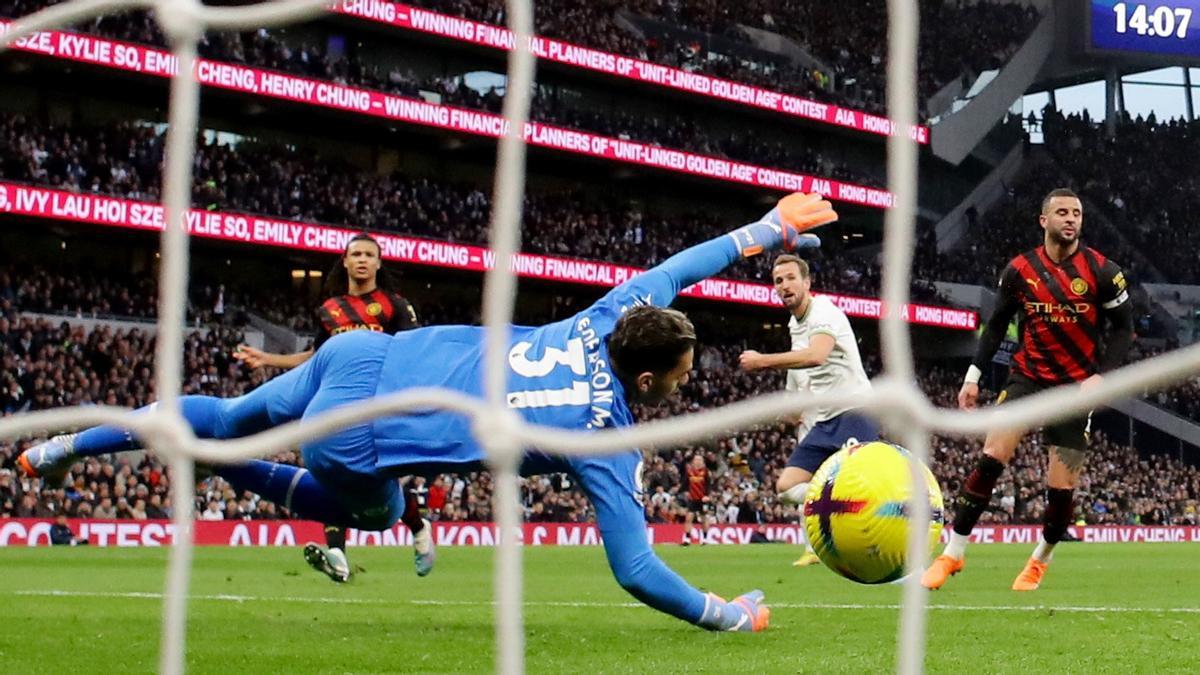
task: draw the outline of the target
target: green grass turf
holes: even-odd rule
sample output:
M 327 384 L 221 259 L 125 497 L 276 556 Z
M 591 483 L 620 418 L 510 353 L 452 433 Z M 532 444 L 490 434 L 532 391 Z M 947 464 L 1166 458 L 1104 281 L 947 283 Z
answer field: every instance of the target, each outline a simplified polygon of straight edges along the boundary
M 631 602 L 610 577 L 600 548 L 525 548 L 527 668 L 536 673 L 751 672 L 872 673 L 893 671 L 899 586 L 861 587 L 820 568 L 792 569 L 793 547 L 767 546 L 658 547 L 663 558 L 693 584 L 728 596 L 760 586 L 774 605 L 770 630 L 763 634 L 710 634 Z M 435 573 L 423 580 L 414 576 L 408 549 L 351 550 L 352 562 L 367 568 L 352 583 L 338 586 L 306 568 L 298 549 L 198 548 L 189 617 L 188 661 L 192 673 L 488 672 L 492 667 L 491 549 L 442 548 Z M 1185 544 L 1071 544 L 1062 546 L 1041 590 L 1030 594 L 1014 594 L 1008 587 L 1029 553 L 1029 545 L 973 546 L 966 571 L 930 598 L 928 671 L 932 673 L 1194 673 L 1200 670 L 1200 611 L 1172 612 L 1167 608 L 1200 608 L 1200 559 L 1195 548 Z M 0 550 L 0 670 L 7 673 L 150 672 L 156 667 L 165 549 L 4 548 Z M 27 595 L 28 591 L 104 593 L 110 597 Z

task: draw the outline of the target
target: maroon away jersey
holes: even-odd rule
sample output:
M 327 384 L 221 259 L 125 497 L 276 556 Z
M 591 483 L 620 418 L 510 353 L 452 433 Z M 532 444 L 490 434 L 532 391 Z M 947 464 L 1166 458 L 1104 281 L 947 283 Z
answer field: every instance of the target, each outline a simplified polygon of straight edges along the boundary
M 419 326 L 415 311 L 407 300 L 393 292 L 378 289 L 359 296 L 348 294 L 329 298 L 316 310 L 321 329 L 312 347 L 317 350 L 329 337 L 353 330 L 369 330 L 391 334 Z
M 1125 278 L 1120 268 L 1095 250 L 1082 245 L 1059 264 L 1049 258 L 1043 246 L 1014 257 L 1002 273 L 998 301 L 1002 310 L 1013 313 L 1020 312 L 1020 343 L 1011 363 L 1014 371 L 1037 382 L 1052 385 L 1081 381 L 1098 372 L 1099 348 L 1102 314 L 1129 301 Z

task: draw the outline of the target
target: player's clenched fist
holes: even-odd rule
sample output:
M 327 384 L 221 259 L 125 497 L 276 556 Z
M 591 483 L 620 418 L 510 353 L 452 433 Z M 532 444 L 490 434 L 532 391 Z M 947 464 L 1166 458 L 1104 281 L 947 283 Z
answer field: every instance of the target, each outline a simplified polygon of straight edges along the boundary
M 243 363 L 250 368 L 257 368 L 266 364 L 265 353 L 249 345 L 241 344 L 233 353 L 234 358 Z
M 753 371 L 767 367 L 766 359 L 760 352 L 753 350 L 745 350 L 739 357 L 739 363 L 742 369 L 748 371 Z

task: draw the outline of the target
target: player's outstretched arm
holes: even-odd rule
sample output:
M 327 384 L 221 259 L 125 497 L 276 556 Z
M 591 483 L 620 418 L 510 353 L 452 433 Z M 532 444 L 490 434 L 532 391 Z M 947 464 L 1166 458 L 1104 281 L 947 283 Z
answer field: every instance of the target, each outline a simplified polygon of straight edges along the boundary
M 817 194 L 794 193 L 780 200 L 776 207 L 759 219 L 718 237 L 679 252 L 657 266 L 629 280 L 606 295 L 605 300 L 625 305 L 633 301 L 660 306 L 668 306 L 682 289 L 719 273 L 738 259 L 751 257 L 773 249 L 793 250 L 820 246 L 820 239 L 808 230 L 836 221 L 838 216 L 830 203 Z
M 609 565 L 618 583 L 635 598 L 653 608 L 708 630 L 739 631 L 760 631 L 766 629 L 769 621 L 769 611 L 764 604 L 762 591 L 752 591 L 728 602 L 711 593 L 705 594 L 691 586 L 657 557 L 648 542 L 643 506 L 636 500 L 632 483 L 635 470 L 622 464 L 637 461 L 626 456 L 613 456 L 605 458 L 589 458 L 573 462 L 576 473 L 594 506 Z
M 237 347 L 233 354 L 234 358 L 240 361 L 252 369 L 264 366 L 276 367 L 286 369 L 297 367 L 309 359 L 315 353 L 312 349 L 292 354 L 279 354 L 266 352 L 244 344 Z
M 809 347 L 799 350 L 793 350 L 785 352 L 763 354 L 754 350 L 746 350 L 739 357 L 739 363 L 744 370 L 751 371 L 763 369 L 779 369 L 786 370 L 817 367 L 824 364 L 829 357 L 836 345 L 836 340 L 832 335 L 824 333 L 813 334 Z

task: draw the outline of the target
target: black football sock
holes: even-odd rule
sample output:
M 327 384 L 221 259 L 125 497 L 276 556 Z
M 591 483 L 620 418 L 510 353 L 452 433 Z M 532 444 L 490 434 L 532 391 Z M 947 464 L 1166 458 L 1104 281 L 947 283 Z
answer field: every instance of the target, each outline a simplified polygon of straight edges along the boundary
M 337 548 L 345 552 L 346 544 L 346 528 L 335 525 L 326 525 L 324 529 L 326 542 L 328 548 Z
M 1062 540 L 1067 531 L 1073 512 L 1073 490 L 1049 488 L 1047 493 L 1046 509 L 1044 515 L 1043 540 L 1051 544 L 1055 544 Z
M 997 481 L 1006 466 L 988 455 L 984 455 L 970 475 L 959 494 L 956 503 L 956 511 L 953 529 L 955 533 L 965 536 L 969 535 L 989 503 Z
M 417 502 L 416 496 L 405 486 L 403 489 L 403 494 L 405 501 L 405 510 L 401 518 L 401 520 L 405 525 L 414 535 L 420 532 L 424 527 L 424 521 L 420 512 L 420 507 Z

